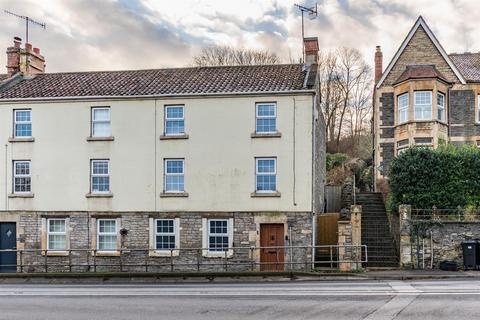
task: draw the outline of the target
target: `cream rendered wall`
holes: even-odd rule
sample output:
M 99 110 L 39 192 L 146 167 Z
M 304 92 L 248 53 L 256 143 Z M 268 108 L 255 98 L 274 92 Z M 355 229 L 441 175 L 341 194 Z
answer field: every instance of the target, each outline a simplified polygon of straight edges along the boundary
M 162 100 L 144 99 L 64 102 L 0 103 L 0 139 L 2 146 L 0 173 L 0 210 L 93 211 L 312 211 L 312 96 L 308 95 L 288 96 L 191 98 Z M 277 190 L 282 193 L 280 198 L 251 198 L 255 185 L 255 166 L 254 157 L 277 157 Z M 163 188 L 163 158 L 185 158 L 185 189 L 189 194 L 189 198 L 159 198 Z M 277 127 L 282 134 L 282 138 L 250 138 L 255 129 L 255 102 L 277 101 Z M 90 159 L 105 159 L 110 159 L 112 198 L 86 198 L 89 188 Z M 170 104 L 185 104 L 185 125 L 189 140 L 159 140 L 163 130 L 164 106 Z M 32 160 L 32 184 L 33 198 L 5 198 L 12 190 L 12 160 L 27 160 Z M 85 141 L 90 132 L 90 110 L 92 106 L 110 106 L 113 141 Z M 32 108 L 34 142 L 10 143 L 7 139 L 12 136 L 13 109 Z M 294 192 L 294 118 L 295 124 L 296 159 Z M 5 173 L 5 145 L 7 145 L 7 172 Z

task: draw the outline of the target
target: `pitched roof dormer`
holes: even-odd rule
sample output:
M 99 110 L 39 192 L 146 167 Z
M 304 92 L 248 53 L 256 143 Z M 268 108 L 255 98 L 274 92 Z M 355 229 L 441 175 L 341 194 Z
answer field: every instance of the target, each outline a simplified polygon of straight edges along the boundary
M 382 76 L 376 85 L 377 89 L 384 85 L 392 85 L 406 69 L 407 65 L 418 64 L 423 64 L 425 65 L 432 64 L 436 59 L 438 62 L 435 67 L 451 82 L 458 82 L 465 84 L 466 80 L 457 68 L 443 48 L 421 15 L 417 20 L 402 43 L 400 47 L 385 70 Z M 428 54 L 424 53 L 429 50 Z

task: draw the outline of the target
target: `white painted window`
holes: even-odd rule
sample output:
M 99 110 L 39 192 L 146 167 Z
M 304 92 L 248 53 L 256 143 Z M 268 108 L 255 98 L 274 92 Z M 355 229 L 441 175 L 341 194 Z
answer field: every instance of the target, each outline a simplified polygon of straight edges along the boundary
M 184 159 L 165 159 L 164 164 L 164 188 L 165 192 L 170 192 L 174 193 L 179 192 L 185 192 L 184 183 Z
M 109 160 L 91 160 L 91 193 L 110 193 L 110 187 L 109 164 Z
M 418 91 L 414 92 L 414 102 L 415 120 L 431 120 L 432 118 L 432 92 L 430 91 Z
M 409 96 L 408 92 L 398 96 L 397 100 L 398 110 L 398 119 L 397 123 L 400 124 L 408 121 L 408 112 L 409 100 Z
M 277 114 L 276 110 L 277 108 L 276 103 L 256 103 L 256 133 L 273 133 L 277 132 L 276 123 L 276 118 Z
M 480 123 L 480 95 L 478 95 L 477 98 L 477 105 L 476 120 L 477 123 Z
M 223 252 L 228 250 L 229 244 L 229 223 L 228 219 L 212 219 L 208 221 L 208 252 Z
M 33 137 L 32 136 L 32 119 L 31 110 L 29 109 L 17 109 L 19 110 L 14 110 L 14 137 L 25 138 Z
M 13 161 L 13 193 L 19 194 L 24 193 L 31 193 L 31 161 Z
M 47 219 L 47 250 L 67 250 L 66 227 L 66 219 L 60 219 L 54 218 L 56 219 Z
M 117 223 L 116 219 L 97 219 L 97 249 L 101 251 L 108 251 L 117 250 L 117 238 L 118 234 L 117 227 Z
M 276 158 L 256 158 L 256 192 L 276 192 L 276 176 L 277 172 L 276 165 Z
M 155 250 L 171 250 L 176 248 L 177 238 L 176 240 L 177 227 L 174 219 L 155 219 Z
M 437 119 L 440 121 L 444 122 L 445 120 L 445 95 L 442 93 L 437 93 Z
M 92 114 L 91 117 L 92 121 L 91 128 L 92 132 L 91 133 L 92 137 L 111 137 L 111 121 L 110 116 L 111 112 L 109 107 L 94 107 L 91 109 Z
M 177 105 L 175 106 L 165 106 L 165 135 L 181 135 L 185 133 L 185 122 L 184 105 Z

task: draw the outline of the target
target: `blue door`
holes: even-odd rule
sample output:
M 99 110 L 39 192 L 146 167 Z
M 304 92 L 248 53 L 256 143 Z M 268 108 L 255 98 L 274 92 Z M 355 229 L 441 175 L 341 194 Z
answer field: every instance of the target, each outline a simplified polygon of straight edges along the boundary
M 4 250 L 16 250 L 16 222 L 1 222 L 0 225 L 0 272 L 16 272 L 16 264 L 17 260 L 15 251 L 9 252 L 1 251 Z

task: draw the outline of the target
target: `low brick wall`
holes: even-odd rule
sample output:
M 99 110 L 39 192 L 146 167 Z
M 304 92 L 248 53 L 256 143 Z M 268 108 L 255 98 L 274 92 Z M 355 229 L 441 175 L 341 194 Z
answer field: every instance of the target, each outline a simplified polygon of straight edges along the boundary
M 252 267 L 252 262 L 260 262 L 260 250 L 250 251 L 249 247 L 260 247 L 260 225 L 266 223 L 284 224 L 286 245 L 297 246 L 312 246 L 312 212 L 264 213 L 242 212 L 218 213 L 154 213 L 138 212 L 116 213 L 72 212 L 12 212 L 11 215 L 16 217 L 17 225 L 17 249 L 40 249 L 34 253 L 25 253 L 17 257 L 18 264 L 30 265 L 23 268 L 23 272 L 44 272 L 47 261 L 49 272 L 81 272 L 92 271 L 119 272 L 146 272 L 145 264 L 148 263 L 148 271 L 155 272 L 184 271 L 225 271 L 224 258 L 215 258 L 203 256 L 201 250 L 181 251 L 175 258 L 152 256 L 146 251 L 150 246 L 151 238 L 149 222 L 151 218 L 178 218 L 180 229 L 180 248 L 202 248 L 204 234 L 202 228 L 202 219 L 233 219 L 233 247 L 248 248 L 244 250 L 235 250 L 233 255 L 228 258 L 228 271 L 240 271 L 259 270 L 258 264 Z M 93 257 L 92 252 L 72 252 L 67 256 L 45 256 L 40 253 L 45 239 L 45 231 L 42 225 L 44 218 L 69 217 L 68 239 L 71 249 L 92 249 L 96 246 L 92 239 L 92 219 L 106 217 L 119 219 L 121 228 L 128 230 L 127 235 L 121 236 L 119 241 L 122 252 L 121 256 Z M 305 261 L 311 261 L 312 257 L 310 250 L 286 248 L 284 262 L 297 262 L 292 267 L 285 263 L 284 270 L 305 270 L 307 265 Z

